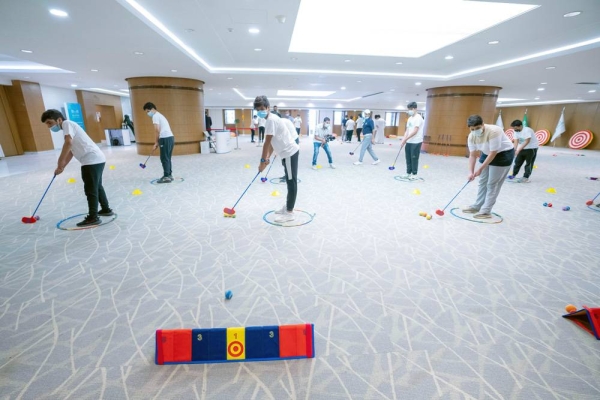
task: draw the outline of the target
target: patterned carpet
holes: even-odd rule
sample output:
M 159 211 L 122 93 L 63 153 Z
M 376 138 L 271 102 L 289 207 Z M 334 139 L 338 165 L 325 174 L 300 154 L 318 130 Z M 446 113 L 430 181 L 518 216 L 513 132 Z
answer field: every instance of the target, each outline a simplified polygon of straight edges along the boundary
M 421 174 L 425 182 L 407 183 L 393 179 L 404 171 L 402 154 L 394 172 L 387 170 L 398 150 L 398 140 L 374 147 L 383 162 L 373 167 L 367 154 L 365 166 L 353 166 L 352 145 L 332 143 L 335 170 L 330 169 L 322 152 L 320 170 L 311 170 L 312 142 L 303 137 L 297 208 L 316 214 L 313 223 L 297 228 L 276 227 L 263 222 L 263 213 L 283 206 L 286 188 L 257 180 L 237 207 L 237 219 L 223 219 L 222 207 L 231 207 L 255 174 L 261 151 L 244 138 L 239 152 L 174 157 L 174 175 L 185 178 L 185 182 L 159 186 L 150 184 L 161 172 L 158 157 L 151 158 L 145 171 L 137 165 L 144 160 L 133 148 L 106 149 L 105 188 L 119 219 L 107 225 L 84 231 L 60 231 L 55 226 L 58 220 L 87 211 L 78 165 L 74 162 L 56 179 L 38 213 L 42 220 L 30 225 L 21 224 L 21 217 L 30 215 L 49 182 L 58 153 L 52 152 L 0 160 L 0 363 L 0 399 L 438 399 L 600 399 L 600 342 L 561 316 L 567 303 L 600 307 L 600 215 L 584 205 L 600 191 L 600 184 L 584 177 L 600 175 L 600 153 L 542 149 L 530 184 L 505 184 L 494 209 L 505 221 L 489 226 L 459 219 L 449 214 L 428 221 L 417 214 L 442 208 L 467 180 L 467 158 L 421 155 Z M 156 329 L 291 324 L 304 322 L 315 323 L 316 358 L 307 360 L 201 365 L 158 366 L 154 365 L 154 333 Z M 467 205 L 475 198 L 476 184 L 469 184 L 453 206 Z M 283 169 L 277 161 L 269 177 L 282 176 Z M 224 301 L 224 291 L 233 290 L 233 299 Z

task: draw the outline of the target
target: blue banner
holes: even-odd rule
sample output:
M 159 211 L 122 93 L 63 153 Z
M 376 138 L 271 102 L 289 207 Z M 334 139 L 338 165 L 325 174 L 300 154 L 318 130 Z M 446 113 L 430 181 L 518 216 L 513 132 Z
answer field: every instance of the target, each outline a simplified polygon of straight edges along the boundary
M 83 129 L 85 130 L 84 120 L 82 110 L 80 104 L 76 103 L 65 103 L 66 117 L 67 119 L 76 123 Z

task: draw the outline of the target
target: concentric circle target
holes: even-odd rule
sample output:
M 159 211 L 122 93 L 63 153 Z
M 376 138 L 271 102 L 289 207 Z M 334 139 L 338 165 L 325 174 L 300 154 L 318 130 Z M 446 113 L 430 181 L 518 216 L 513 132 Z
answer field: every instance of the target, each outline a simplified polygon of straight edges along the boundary
M 113 216 L 105 217 L 99 216 L 101 223 L 97 225 L 95 225 L 80 227 L 76 226 L 76 219 L 86 216 L 84 212 L 83 214 L 78 214 L 64 219 L 60 221 L 56 224 L 57 229 L 69 231 L 82 230 L 91 229 L 99 227 L 110 223 L 117 219 L 117 215 L 116 212 Z
M 538 140 L 539 145 L 541 146 L 545 145 L 549 141 L 551 136 L 549 131 L 544 129 L 536 131 L 535 135 Z
M 592 142 L 593 138 L 593 133 L 588 130 L 584 130 L 575 133 L 569 140 L 569 147 L 573 149 L 582 149 L 588 146 Z
M 238 357 L 242 355 L 244 351 L 244 347 L 242 343 L 238 341 L 234 341 L 229 344 L 229 345 L 227 350 L 229 355 L 232 357 Z
M 509 129 L 505 131 L 505 133 L 510 140 L 513 141 L 514 139 L 514 131 L 513 129 Z

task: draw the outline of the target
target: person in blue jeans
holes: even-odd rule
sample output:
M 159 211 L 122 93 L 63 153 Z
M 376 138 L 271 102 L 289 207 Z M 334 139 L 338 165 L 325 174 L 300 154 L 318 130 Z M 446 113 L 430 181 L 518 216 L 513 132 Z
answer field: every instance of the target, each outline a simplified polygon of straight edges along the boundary
M 326 117 L 323 122 L 324 123 L 317 128 L 314 135 L 314 151 L 312 163 L 312 169 L 317 170 L 317 160 L 320 149 L 323 148 L 327 155 L 330 168 L 335 169 L 330 151 L 327 140 L 327 136 L 331 135 L 330 126 L 330 118 Z
M 363 136 L 362 144 L 360 154 L 359 161 L 354 162 L 354 165 L 362 165 L 365 152 L 368 151 L 374 161 L 373 161 L 372 165 L 376 165 L 380 163 L 380 160 L 374 152 L 372 147 L 375 143 L 373 136 L 374 127 L 374 123 L 371 118 L 371 114 L 370 110 L 366 110 L 363 112 L 365 119 L 362 132 Z

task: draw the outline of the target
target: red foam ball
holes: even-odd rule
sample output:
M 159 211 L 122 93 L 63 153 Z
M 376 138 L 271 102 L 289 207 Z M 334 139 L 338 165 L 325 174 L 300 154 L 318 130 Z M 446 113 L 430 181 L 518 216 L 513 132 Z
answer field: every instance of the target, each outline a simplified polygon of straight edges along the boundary
M 591 206 L 589 205 L 593 205 L 593 201 L 591 200 L 590 200 L 586 202 L 586 205 Z
M 548 207 L 552 207 L 552 203 L 548 203 Z
M 440 209 L 436 210 L 436 214 L 439 216 L 444 216 L 444 211 L 442 210 L 438 210 Z

